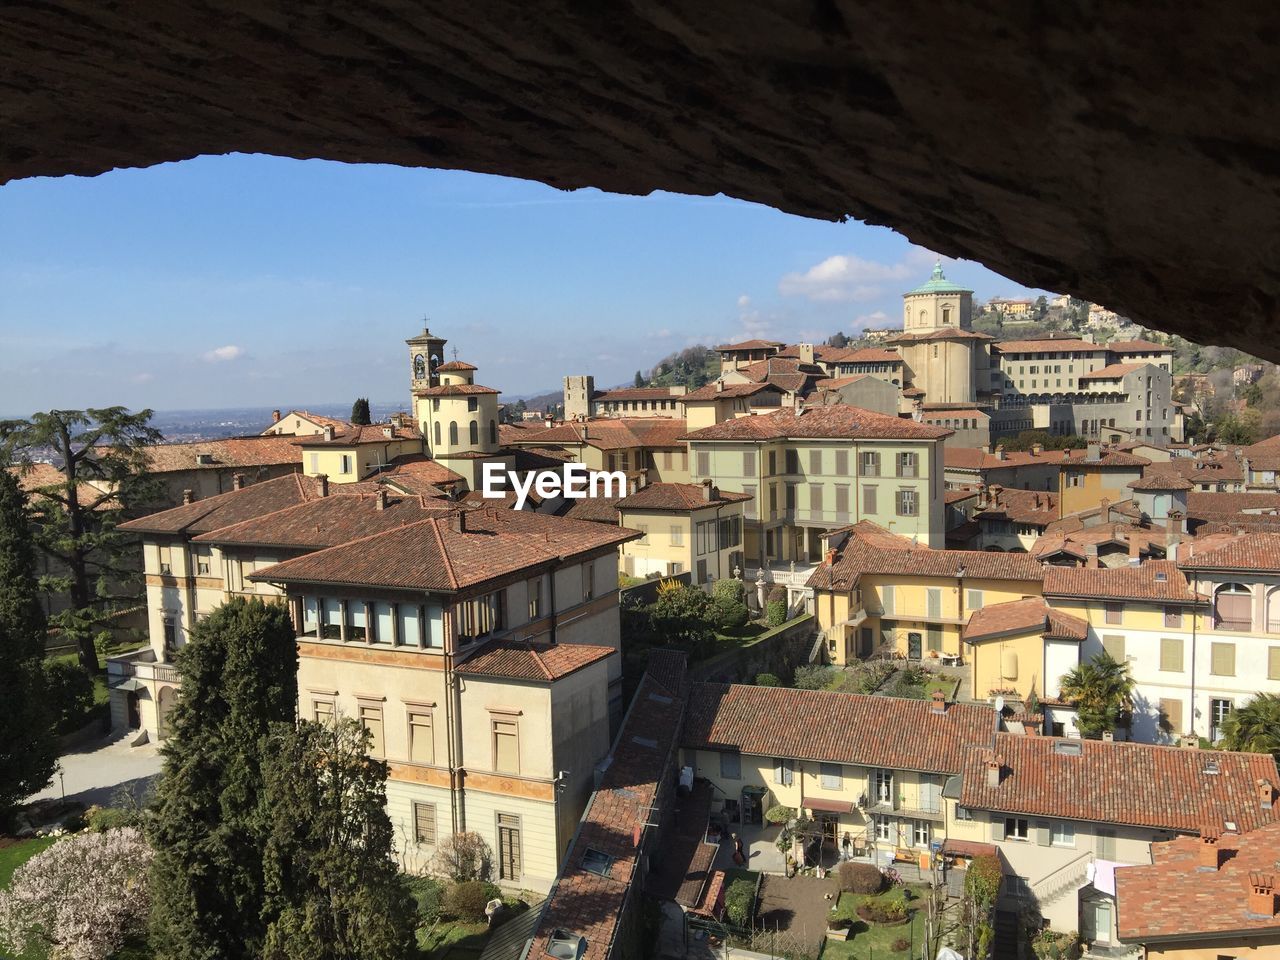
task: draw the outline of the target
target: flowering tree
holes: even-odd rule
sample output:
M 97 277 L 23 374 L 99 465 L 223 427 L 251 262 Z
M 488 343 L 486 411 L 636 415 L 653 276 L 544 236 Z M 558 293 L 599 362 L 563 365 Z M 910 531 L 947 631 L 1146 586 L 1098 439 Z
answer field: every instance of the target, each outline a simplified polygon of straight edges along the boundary
M 20 955 L 29 949 L 46 951 L 51 960 L 103 960 L 121 947 L 130 934 L 143 928 L 150 905 L 147 873 L 152 853 L 139 830 L 124 828 L 100 833 L 84 833 L 59 841 L 16 870 L 9 889 L 0 893 L 0 938 Z

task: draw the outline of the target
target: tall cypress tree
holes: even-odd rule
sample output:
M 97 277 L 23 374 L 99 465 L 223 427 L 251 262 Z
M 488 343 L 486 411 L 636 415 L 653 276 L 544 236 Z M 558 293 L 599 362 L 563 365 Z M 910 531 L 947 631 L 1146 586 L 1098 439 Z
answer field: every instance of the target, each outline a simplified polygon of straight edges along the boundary
M 331 724 L 304 723 L 279 728 L 267 757 L 265 807 L 288 814 L 272 817 L 273 827 L 265 849 L 266 914 L 270 917 L 263 960 L 397 960 L 406 956 L 413 942 L 414 914 L 413 902 L 392 858 L 394 834 L 386 809 L 386 764 L 367 755 L 368 734 L 355 720 L 343 719 Z
M 369 402 L 367 398 L 357 398 L 353 404 L 350 420 L 352 424 L 359 425 L 369 425 L 371 422 L 371 412 Z
M 35 566 L 35 554 L 26 499 L 12 471 L 0 468 L 0 824 L 6 822 L 14 806 L 30 794 L 43 788 L 51 779 L 56 765 L 57 753 L 52 714 L 48 704 L 43 666 L 46 622 L 40 602 Z
M 173 733 L 164 746 L 164 772 L 157 795 L 157 814 L 149 829 L 156 852 L 153 867 L 152 943 L 158 960 L 211 960 L 260 956 L 265 936 L 263 852 L 273 818 L 263 799 L 268 734 L 275 724 L 295 721 L 297 693 L 297 664 L 294 631 L 285 606 L 236 597 L 197 624 L 190 642 L 177 658 L 183 691 L 173 711 Z

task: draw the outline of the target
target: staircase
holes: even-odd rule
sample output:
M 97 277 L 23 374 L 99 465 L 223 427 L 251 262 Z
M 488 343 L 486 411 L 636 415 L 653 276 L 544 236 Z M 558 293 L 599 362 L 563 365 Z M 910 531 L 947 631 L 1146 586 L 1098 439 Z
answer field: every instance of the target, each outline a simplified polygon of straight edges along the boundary
M 1031 884 L 1031 891 L 1037 903 L 1047 905 L 1066 893 L 1078 890 L 1084 883 L 1089 866 L 1094 856 L 1092 850 L 1084 853 Z

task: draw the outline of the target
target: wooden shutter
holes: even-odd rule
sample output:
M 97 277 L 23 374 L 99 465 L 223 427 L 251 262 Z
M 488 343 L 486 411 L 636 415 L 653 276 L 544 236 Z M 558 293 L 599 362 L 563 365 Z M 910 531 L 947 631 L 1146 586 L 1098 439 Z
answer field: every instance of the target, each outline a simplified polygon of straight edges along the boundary
M 370 756 L 382 758 L 385 754 L 385 748 L 383 726 L 383 711 L 381 705 L 369 704 L 361 704 L 359 710 L 361 724 L 369 733 L 368 752 Z
M 1160 644 L 1160 669 L 1164 671 L 1181 672 L 1183 668 L 1183 644 L 1180 638 L 1162 638 Z
M 1034 826 L 1035 834 L 1034 832 L 1035 842 L 1041 846 L 1049 846 L 1051 843 L 1051 835 L 1049 822 L 1045 820 L 1036 820 Z
M 993 819 L 991 824 L 992 828 L 992 837 L 993 841 L 1001 841 L 1005 839 L 1005 825 L 1004 820 L 997 817 Z
M 1182 731 L 1182 700 L 1175 698 L 1160 698 L 1159 705 L 1161 720 L 1166 732 L 1176 735 Z
M 518 723 L 514 720 L 504 720 L 494 719 L 492 723 L 494 746 L 494 771 L 505 773 L 519 773 Z
M 1268 679 L 1280 679 L 1280 646 L 1273 646 L 1268 648 Z
M 1211 673 L 1216 676 L 1235 676 L 1235 643 L 1213 642 L 1211 646 Z
M 410 738 L 410 760 L 415 763 L 434 764 L 434 756 L 433 716 L 430 711 L 417 710 L 409 712 Z
M 1102 638 L 1102 643 L 1104 650 L 1112 659 L 1118 663 L 1124 663 L 1126 658 L 1125 639 L 1124 635 L 1104 635 Z

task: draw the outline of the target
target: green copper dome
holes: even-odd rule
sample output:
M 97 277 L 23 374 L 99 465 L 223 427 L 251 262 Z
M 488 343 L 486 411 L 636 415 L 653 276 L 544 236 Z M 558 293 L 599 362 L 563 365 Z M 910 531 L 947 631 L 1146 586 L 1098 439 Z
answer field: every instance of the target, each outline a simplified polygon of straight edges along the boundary
M 960 292 L 973 292 L 966 288 L 946 279 L 943 270 L 941 262 L 936 261 L 930 280 L 911 290 L 909 294 L 955 293 Z

